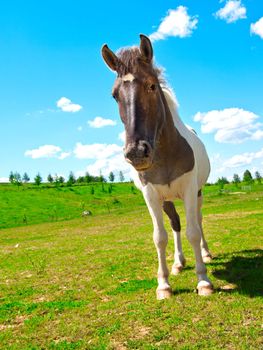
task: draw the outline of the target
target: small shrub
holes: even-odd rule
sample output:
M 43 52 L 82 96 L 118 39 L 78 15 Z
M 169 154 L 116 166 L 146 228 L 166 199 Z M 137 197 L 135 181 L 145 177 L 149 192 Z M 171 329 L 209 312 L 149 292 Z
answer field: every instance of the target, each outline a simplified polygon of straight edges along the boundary
M 137 194 L 136 193 L 134 186 L 131 186 L 131 191 L 133 194 Z
M 112 202 L 114 204 L 119 204 L 121 202 L 116 198 L 114 198 Z

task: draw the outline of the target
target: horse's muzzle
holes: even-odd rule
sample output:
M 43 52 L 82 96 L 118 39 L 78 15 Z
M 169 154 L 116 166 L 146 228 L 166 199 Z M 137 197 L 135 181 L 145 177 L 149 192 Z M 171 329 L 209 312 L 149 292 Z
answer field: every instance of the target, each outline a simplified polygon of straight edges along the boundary
M 152 166 L 153 156 L 153 151 L 152 147 L 149 142 L 142 140 L 138 141 L 140 142 L 134 143 L 129 143 L 126 147 L 124 153 L 125 158 L 127 162 L 131 164 L 137 171 L 143 171 L 148 169 Z

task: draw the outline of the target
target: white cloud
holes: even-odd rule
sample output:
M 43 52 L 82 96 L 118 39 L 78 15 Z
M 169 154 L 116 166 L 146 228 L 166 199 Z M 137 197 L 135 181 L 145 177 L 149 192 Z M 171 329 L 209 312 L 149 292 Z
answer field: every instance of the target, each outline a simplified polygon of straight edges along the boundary
M 38 148 L 30 150 L 25 151 L 25 154 L 23 154 L 27 157 L 31 157 L 32 159 L 47 158 L 57 158 L 61 160 L 65 159 L 66 158 L 72 153 L 68 152 L 62 152 L 61 148 L 59 146 L 51 145 L 42 145 L 44 146 L 39 146 Z
M 250 32 L 253 34 L 258 35 L 263 39 L 263 17 L 262 17 L 256 22 L 251 24 L 250 28 Z
M 71 152 L 62 152 L 58 157 L 58 159 L 63 160 L 66 158 L 68 158 L 71 154 Z
M 25 156 L 26 156 L 30 157 L 34 159 L 41 158 L 48 158 L 57 157 L 60 152 L 61 152 L 61 148 L 57 146 L 51 145 L 43 145 L 36 149 L 28 150 L 25 152 Z
M 221 19 L 226 21 L 227 23 L 231 23 L 235 22 L 240 19 L 245 19 L 246 17 L 246 8 L 241 2 L 241 0 L 228 0 L 223 8 L 219 9 L 215 14 L 215 16 Z
M 262 159 L 263 161 L 263 147 L 260 151 L 256 152 L 248 152 L 238 155 L 236 155 L 230 158 L 223 163 L 223 167 L 228 168 L 235 168 L 244 166 L 249 165 L 255 160 L 258 159 Z
M 122 147 L 119 146 L 115 144 L 91 144 L 83 145 L 82 143 L 78 142 L 75 147 L 74 152 L 76 158 L 81 159 L 104 159 L 110 157 L 119 153 L 122 152 Z
M 115 144 L 98 144 L 82 145 L 81 143 L 77 143 L 74 152 L 76 157 L 80 159 L 94 159 L 95 161 L 86 167 L 85 171 L 79 171 L 77 175 L 84 175 L 86 171 L 95 176 L 99 175 L 101 172 L 106 178 L 111 171 L 117 175 L 121 171 L 122 171 L 126 179 L 130 179 L 132 176 L 132 167 L 125 161 L 123 153 L 123 147 L 119 146 Z
M 125 160 L 122 152 L 110 157 L 96 160 L 93 164 L 88 165 L 86 169 L 89 173 L 96 176 L 100 174 L 101 172 L 106 178 L 111 171 L 117 175 L 120 171 L 122 171 L 126 179 L 130 179 L 132 176 L 132 169 L 131 167 Z
M 189 16 L 187 12 L 187 8 L 184 6 L 180 6 L 175 9 L 168 10 L 167 16 L 163 19 L 156 32 L 152 33 L 149 37 L 152 41 L 162 40 L 170 36 L 183 38 L 184 37 L 191 36 L 193 30 L 197 28 L 198 21 L 197 16 Z
M 9 182 L 9 178 L 5 177 L 0 177 L 0 183 L 8 183 Z
M 263 138 L 263 130 L 261 129 L 262 123 L 255 123 L 260 117 L 252 112 L 248 111 L 238 108 L 228 108 L 223 110 L 214 110 L 204 113 L 199 112 L 194 116 L 194 120 L 202 124 L 201 129 L 203 133 L 215 133 L 215 140 L 220 143 L 228 143 L 239 144 L 244 142 L 248 140 L 259 140 Z
M 126 132 L 124 131 L 120 133 L 119 132 L 118 139 L 121 140 L 124 144 L 126 140 Z
M 263 130 L 258 130 L 254 133 L 253 134 L 251 139 L 254 140 L 258 140 L 263 139 Z
M 118 123 L 115 121 L 110 119 L 106 119 L 99 116 L 94 119 L 95 120 L 89 121 L 87 122 L 90 127 L 95 128 L 101 128 L 107 126 L 114 126 Z
M 83 127 L 82 126 L 78 126 L 77 130 L 80 131 L 84 130 L 83 129 Z
M 61 109 L 64 112 L 77 112 L 81 110 L 82 108 L 82 106 L 81 105 L 72 103 L 73 102 L 69 99 L 65 97 L 61 97 L 56 103 L 57 107 Z

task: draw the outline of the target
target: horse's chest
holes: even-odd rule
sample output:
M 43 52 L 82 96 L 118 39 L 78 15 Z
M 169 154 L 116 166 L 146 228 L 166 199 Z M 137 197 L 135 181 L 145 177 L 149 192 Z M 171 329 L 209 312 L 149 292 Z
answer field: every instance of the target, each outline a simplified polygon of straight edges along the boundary
M 172 201 L 176 199 L 177 198 L 181 198 L 181 194 L 178 187 L 176 186 L 172 186 L 172 184 L 170 185 L 153 185 L 153 186 L 159 197 L 161 201 Z
M 184 194 L 187 187 L 187 184 L 189 184 L 189 177 L 191 173 L 192 172 L 185 174 L 171 182 L 169 185 L 167 183 L 166 185 L 152 184 L 151 185 L 155 190 L 158 195 L 160 200 L 163 201 L 172 201 L 179 198 L 179 199 L 183 199 L 184 198 Z

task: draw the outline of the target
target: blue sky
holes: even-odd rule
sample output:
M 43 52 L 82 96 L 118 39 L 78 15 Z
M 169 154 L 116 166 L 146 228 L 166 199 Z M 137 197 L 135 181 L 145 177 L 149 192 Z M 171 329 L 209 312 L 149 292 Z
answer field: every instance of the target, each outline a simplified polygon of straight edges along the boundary
M 257 169 L 263 176 L 263 2 L 259 0 L 225 1 L 213 0 L 208 1 L 188 0 L 155 2 L 151 1 L 113 2 L 65 1 L 13 1 L 0 3 L 0 107 L 1 126 L 0 131 L 0 180 L 4 181 L 11 171 L 26 172 L 33 178 L 38 171 L 45 179 L 49 173 L 67 176 L 71 170 L 78 176 L 88 171 L 96 175 L 101 171 L 106 177 L 111 170 L 117 174 L 121 169 L 129 179 L 129 169 L 123 158 L 121 134 L 123 130 L 116 105 L 110 94 L 115 75 L 104 65 L 100 52 L 102 44 L 107 43 L 112 50 L 125 46 L 138 45 L 140 32 L 151 36 L 156 63 L 164 67 L 167 80 L 176 93 L 180 105 L 179 113 L 184 122 L 194 128 L 206 145 L 212 163 L 211 182 L 222 176 L 232 177 L 235 172 L 242 175 L 245 169 L 249 169 L 254 173 Z

